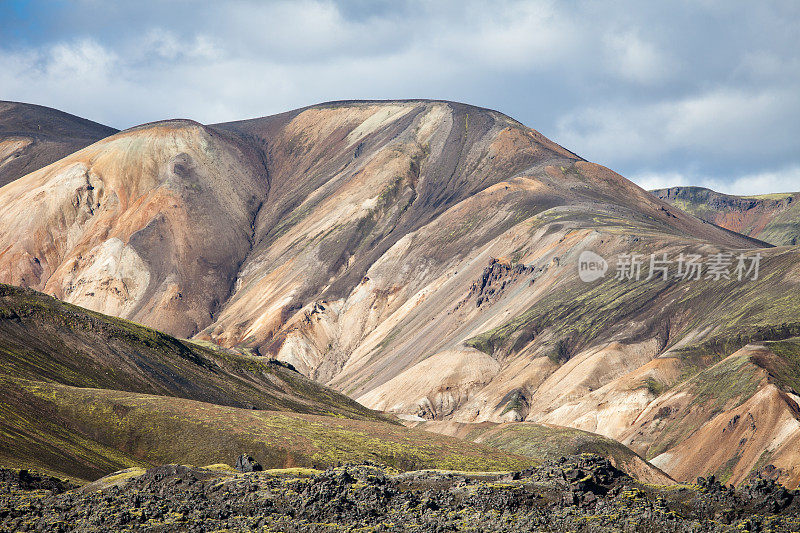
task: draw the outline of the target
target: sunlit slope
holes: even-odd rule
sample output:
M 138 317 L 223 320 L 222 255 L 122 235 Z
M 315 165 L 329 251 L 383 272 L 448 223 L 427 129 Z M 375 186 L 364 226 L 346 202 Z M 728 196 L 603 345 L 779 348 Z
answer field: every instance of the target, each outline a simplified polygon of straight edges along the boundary
M 501 449 L 509 452 L 547 460 L 557 460 L 564 456 L 591 453 L 606 457 L 617 467 L 642 482 L 667 485 L 676 483 L 671 478 L 622 444 L 612 439 L 581 430 L 559 426 L 535 424 L 529 422 L 500 424 L 488 422 L 475 424 L 446 421 L 428 421 L 415 424 L 410 423 L 415 427 L 442 434 L 454 436 Z

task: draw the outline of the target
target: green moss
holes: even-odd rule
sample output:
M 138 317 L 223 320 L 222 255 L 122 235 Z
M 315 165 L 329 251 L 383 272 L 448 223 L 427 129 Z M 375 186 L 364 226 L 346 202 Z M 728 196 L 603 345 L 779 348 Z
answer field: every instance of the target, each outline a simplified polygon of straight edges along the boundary
M 773 378 L 779 385 L 790 389 L 796 393 L 800 393 L 800 338 L 792 338 L 782 341 L 765 342 L 765 345 L 781 359 L 771 369 Z
M 660 396 L 668 387 L 663 383 L 651 377 L 647 377 L 644 382 L 644 386 L 648 391 L 652 395 L 656 397 Z
M 95 389 L 80 389 L 47 383 L 13 380 L 5 383 L 3 389 L 18 398 L 18 406 L 7 409 L 0 425 L 11 440 L 7 442 L 0 439 L 4 449 L 15 449 L 15 456 L 28 455 L 33 462 L 45 463 L 50 460 L 42 450 L 55 443 L 61 451 L 60 464 L 75 465 L 81 449 L 66 443 L 71 440 L 95 450 L 94 468 L 79 467 L 80 478 L 89 479 L 122 468 L 144 464 L 185 463 L 197 464 L 228 463 L 239 453 L 248 452 L 267 468 L 327 468 L 340 462 L 371 461 L 403 470 L 437 467 L 455 470 L 514 470 L 532 464 L 532 460 L 459 440 L 384 422 L 372 422 L 284 412 L 246 410 L 187 400 Z M 26 453 L 21 450 L 19 434 L 23 430 L 31 435 Z M 37 422 L 45 415 L 60 421 L 58 426 Z M 23 420 L 14 414 L 26 408 L 31 415 Z
M 114 389 L 153 394 L 163 394 L 211 401 L 225 405 L 274 409 L 372 419 L 388 419 L 339 393 L 305 378 L 274 361 L 247 353 L 181 340 L 129 321 L 106 316 L 67 304 L 33 291 L 0 285 L 0 301 L 4 314 L 15 318 L 0 321 L 0 374 L 35 380 L 46 380 L 73 386 Z

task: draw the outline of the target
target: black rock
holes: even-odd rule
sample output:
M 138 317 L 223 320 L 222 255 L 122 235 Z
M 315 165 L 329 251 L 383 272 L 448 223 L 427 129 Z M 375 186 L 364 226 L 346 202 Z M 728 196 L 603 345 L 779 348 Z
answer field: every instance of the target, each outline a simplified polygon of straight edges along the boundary
M 250 472 L 262 471 L 263 467 L 256 461 L 252 457 L 247 454 L 243 454 L 238 457 L 235 465 L 236 470 L 243 473 Z

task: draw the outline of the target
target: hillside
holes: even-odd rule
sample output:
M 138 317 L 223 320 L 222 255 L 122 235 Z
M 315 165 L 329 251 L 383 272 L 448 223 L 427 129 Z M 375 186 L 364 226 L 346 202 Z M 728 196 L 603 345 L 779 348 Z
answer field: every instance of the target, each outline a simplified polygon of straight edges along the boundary
M 165 396 L 157 396 L 103 389 L 69 387 L 51 383 L 27 381 L 1 376 L 0 385 L 4 399 L 0 407 L 0 462 L 7 467 L 34 469 L 80 480 L 93 480 L 118 470 L 131 467 L 149 467 L 179 462 L 198 465 L 233 464 L 240 453 L 248 453 L 266 468 L 302 467 L 324 469 L 343 462 L 370 461 L 403 470 L 434 468 L 474 471 L 510 471 L 537 464 L 539 460 L 507 452 L 491 447 L 380 421 L 305 414 L 295 412 L 245 409 Z
M 440 434 L 448 435 L 498 448 L 505 451 L 544 460 L 556 461 L 565 456 L 585 454 L 595 454 L 606 458 L 617 468 L 641 482 L 662 485 L 673 485 L 675 481 L 624 445 L 612 439 L 589 432 L 561 426 L 535 424 L 528 422 L 499 424 L 488 422 L 476 424 L 445 421 L 408 422 L 413 427 Z
M 80 480 L 92 480 L 122 468 L 180 462 L 199 464 L 231 463 L 242 451 L 253 455 L 267 467 L 299 466 L 324 468 L 342 461 L 376 461 L 401 469 L 444 467 L 472 470 L 509 470 L 533 464 L 538 461 L 455 439 L 407 429 L 391 419 L 306 378 L 282 364 L 258 356 L 221 349 L 211 350 L 123 320 L 90 312 L 29 290 L 0 284 L 0 464 L 20 468 L 33 468 Z
M 800 193 L 772 194 L 757 196 L 738 196 L 728 195 L 700 187 L 673 187 L 651 191 L 657 197 L 702 219 L 720 226 L 779 246 L 788 245 L 797 245 L 800 241 Z
M 24 175 L 44 167 L 70 154 L 118 131 L 112 128 L 72 115 L 53 109 L 37 105 L 14 102 L 0 101 L 0 187 Z
M 754 461 L 729 440 L 718 454 L 726 459 L 668 461 L 665 454 L 692 455 L 679 446 L 687 439 L 713 433 L 720 419 L 759 401 L 767 405 L 752 412 L 766 432 L 790 427 L 781 443 L 794 439 L 790 389 L 771 394 L 771 380 L 756 381 L 734 400 L 675 419 L 668 439 L 663 425 L 647 422 L 653 407 L 673 396 L 693 393 L 696 381 L 746 345 L 789 339 L 800 334 L 800 251 L 777 247 L 702 220 L 654 197 L 613 171 L 585 160 L 503 114 L 454 102 L 414 101 L 327 103 L 264 118 L 207 126 L 183 119 L 147 124 L 108 137 L 0 189 L 0 281 L 37 289 L 71 303 L 141 323 L 176 336 L 278 359 L 370 408 L 408 416 L 467 423 L 523 421 L 581 429 L 619 440 L 681 482 L 714 471 L 736 480 L 771 464 L 787 483 L 796 484 L 793 472 L 768 460 Z M 588 250 L 607 259 L 607 274 L 587 283 L 578 275 L 579 257 Z M 677 278 L 677 259 L 700 255 L 704 272 L 700 279 Z M 642 259 L 640 279 L 619 279 L 625 257 Z M 724 276 L 706 277 L 714 257 L 731 262 Z M 666 277 L 649 263 L 666 255 Z M 737 260 L 752 270 L 736 273 Z
M 34 291 L 0 284 L 0 374 L 17 379 L 55 383 L 81 388 L 111 389 L 128 392 L 184 398 L 239 408 L 289 410 L 302 413 L 327 414 L 382 421 L 386 418 L 274 361 L 230 350 L 211 350 L 126 321 L 106 316 L 64 303 Z

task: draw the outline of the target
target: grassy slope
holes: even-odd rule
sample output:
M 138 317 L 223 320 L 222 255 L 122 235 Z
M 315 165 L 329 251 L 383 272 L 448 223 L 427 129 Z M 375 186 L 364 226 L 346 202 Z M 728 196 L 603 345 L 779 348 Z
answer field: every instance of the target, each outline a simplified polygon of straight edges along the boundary
M 373 461 L 404 470 L 426 468 L 462 470 L 513 470 L 536 464 L 536 460 L 474 443 L 382 422 L 284 412 L 241 409 L 190 400 L 99 389 L 84 389 L 49 383 L 3 378 L 0 382 L 5 398 L 14 398 L 14 408 L 4 401 L 0 426 L 0 462 L 6 465 L 57 472 L 77 479 L 93 479 L 124 468 L 169 463 L 208 464 L 231 463 L 239 453 L 250 453 L 267 468 L 298 467 L 324 468 L 342 461 Z
M 301 466 L 326 467 L 341 461 L 373 460 L 401 469 L 440 468 L 475 470 L 504 470 L 524 467 L 534 461 L 470 442 L 408 429 L 391 419 L 268 359 L 226 350 L 214 350 L 174 338 L 142 326 L 82 309 L 30 290 L 0 285 L 0 464 L 37 469 L 80 480 L 91 480 L 123 468 L 170 463 L 214 464 L 232 462 L 239 453 L 251 453 L 267 467 Z
M 464 439 L 493 447 L 511 453 L 548 460 L 556 460 L 565 455 L 592 453 L 609 458 L 613 464 L 641 481 L 662 484 L 668 484 L 673 482 L 670 477 L 643 459 L 628 447 L 612 439 L 593 433 L 573 428 L 524 422 L 498 424 L 491 423 L 469 424 L 461 424 L 455 434 Z M 435 424 L 441 424 L 443 428 L 452 423 L 428 422 L 417 426 L 432 431 L 436 431 Z
M 356 402 L 273 361 L 225 350 L 213 350 L 180 340 L 143 326 L 76 307 L 34 291 L 0 284 L 0 374 L 32 380 L 50 381 L 72 386 L 119 390 L 179 397 L 238 407 L 281 410 L 369 419 L 386 419 L 382 415 L 365 408 Z

